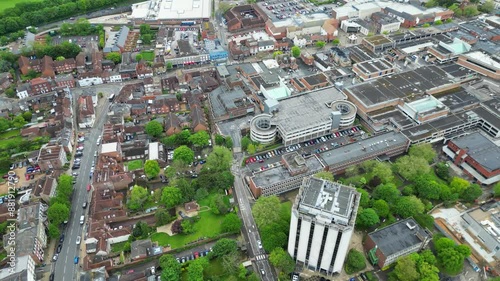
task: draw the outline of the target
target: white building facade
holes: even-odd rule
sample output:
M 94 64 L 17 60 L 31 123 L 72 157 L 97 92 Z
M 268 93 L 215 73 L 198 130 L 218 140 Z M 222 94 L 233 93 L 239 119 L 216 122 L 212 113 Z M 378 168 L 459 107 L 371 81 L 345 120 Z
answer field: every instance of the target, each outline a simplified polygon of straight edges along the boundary
M 352 187 L 312 177 L 304 179 L 298 195 L 292 209 L 288 247 L 288 252 L 297 262 L 299 266 L 328 275 L 341 272 L 348 250 L 353 231 L 359 204 L 360 194 Z

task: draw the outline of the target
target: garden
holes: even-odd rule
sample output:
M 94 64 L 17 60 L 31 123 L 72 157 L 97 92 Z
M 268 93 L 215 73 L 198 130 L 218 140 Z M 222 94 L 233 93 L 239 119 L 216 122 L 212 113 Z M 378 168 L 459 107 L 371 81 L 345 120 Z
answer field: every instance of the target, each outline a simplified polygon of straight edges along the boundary
M 138 160 L 134 160 L 126 162 L 125 164 L 128 170 L 128 171 L 132 171 L 142 169 L 143 167 L 143 161 L 139 159 Z

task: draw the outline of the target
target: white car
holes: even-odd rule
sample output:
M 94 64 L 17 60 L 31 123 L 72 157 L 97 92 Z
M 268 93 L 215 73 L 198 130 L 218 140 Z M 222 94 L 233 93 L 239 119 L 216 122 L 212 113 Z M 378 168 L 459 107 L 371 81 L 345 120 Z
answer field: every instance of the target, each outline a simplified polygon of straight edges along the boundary
M 151 270 L 151 274 L 154 275 L 155 273 L 155 267 L 153 266 L 149 269 Z
M 81 242 L 81 236 L 77 236 L 76 243 L 78 246 Z

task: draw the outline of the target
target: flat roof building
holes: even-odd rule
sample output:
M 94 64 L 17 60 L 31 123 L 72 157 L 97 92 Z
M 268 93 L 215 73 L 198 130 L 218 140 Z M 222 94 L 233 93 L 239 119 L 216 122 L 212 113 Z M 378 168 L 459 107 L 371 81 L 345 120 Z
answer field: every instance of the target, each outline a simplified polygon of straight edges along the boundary
M 341 271 L 347 254 L 353 232 L 361 194 L 355 188 L 338 183 L 312 177 L 305 177 L 303 181 L 299 192 L 292 207 L 288 245 L 288 252 L 297 262 L 297 266 L 320 272 L 330 276 Z
M 407 218 L 409 219 L 402 220 L 378 230 L 372 232 L 367 235 L 364 245 L 365 250 L 368 252 L 369 259 L 373 265 L 377 264 L 380 268 L 384 268 L 395 262 L 400 258 L 407 256 L 424 248 L 432 238 L 432 235 L 427 230 L 423 228 L 412 218 Z
M 496 80 L 500 80 L 500 59 L 498 56 L 492 55 L 482 51 L 474 51 L 468 53 L 462 54 L 459 56 L 457 64 L 465 67 Z
M 442 148 L 443 151 L 455 164 L 463 169 L 464 173 L 473 178 L 479 183 L 486 185 L 490 185 L 494 184 L 500 180 L 500 147 L 492 141 L 478 132 L 455 139 L 451 140 Z
M 363 62 L 352 65 L 353 70 L 358 76 L 362 81 L 365 81 L 392 74 L 395 70 L 394 65 L 382 57 L 381 59 L 377 59 Z
M 334 149 L 321 152 L 318 155 L 331 173 L 338 174 L 344 172 L 347 167 L 361 163 L 368 160 L 374 159 L 378 157 L 390 157 L 402 154 L 407 151 L 410 144 L 409 140 L 402 133 L 396 132 L 387 132 L 387 133 L 374 136 L 370 138 L 360 140 L 357 142 L 338 147 Z
M 253 118 L 250 124 L 252 140 L 262 143 L 272 143 L 278 133 L 283 142 L 287 146 L 329 134 L 338 129 L 341 123 L 346 124 L 345 118 L 352 119 L 352 113 L 350 109 L 355 110 L 355 106 L 346 100 L 346 96 L 335 88 L 331 87 L 284 99 L 279 101 L 278 110 L 271 115 L 267 114 L 262 114 Z M 340 105 L 335 101 L 343 101 L 348 106 L 332 108 L 331 104 Z
M 272 164 L 272 167 L 267 168 L 262 171 L 257 171 L 251 176 L 246 178 L 251 191 L 255 197 L 275 195 L 290 191 L 299 188 L 303 178 L 314 174 L 324 169 L 324 165 L 320 159 L 314 155 L 307 157 L 302 156 L 296 152 L 291 152 L 281 156 L 280 162 Z
M 132 5 L 132 13 L 129 17 L 137 24 L 145 23 L 162 25 L 165 24 L 181 24 L 183 21 L 191 25 L 202 20 L 208 21 L 210 19 L 212 10 L 212 1 L 208 0 L 152 0 L 150 1 L 138 3 Z

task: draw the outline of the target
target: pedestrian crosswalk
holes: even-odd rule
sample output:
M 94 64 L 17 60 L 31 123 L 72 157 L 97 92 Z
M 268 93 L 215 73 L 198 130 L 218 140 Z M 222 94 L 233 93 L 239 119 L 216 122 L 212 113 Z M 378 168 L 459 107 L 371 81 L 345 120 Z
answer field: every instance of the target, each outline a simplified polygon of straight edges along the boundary
M 258 260 L 262 260 L 266 259 L 266 255 L 258 255 L 254 257 L 256 258 L 254 259 Z

